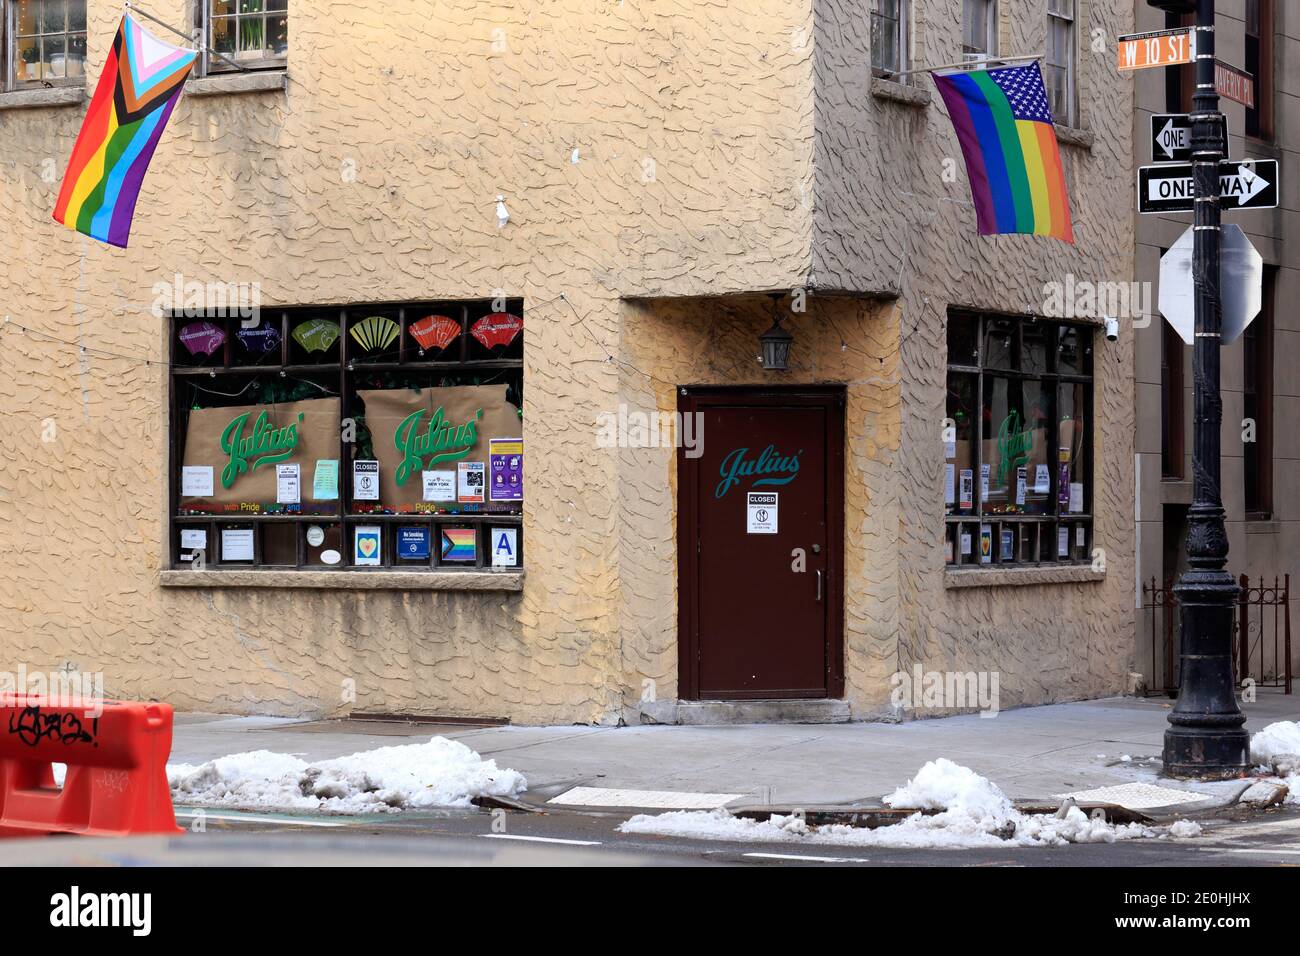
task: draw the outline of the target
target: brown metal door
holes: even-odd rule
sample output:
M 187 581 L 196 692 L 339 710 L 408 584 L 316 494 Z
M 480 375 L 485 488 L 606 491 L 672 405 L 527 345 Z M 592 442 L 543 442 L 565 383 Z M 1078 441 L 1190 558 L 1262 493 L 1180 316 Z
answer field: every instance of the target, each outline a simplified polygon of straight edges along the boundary
M 841 607 L 843 393 L 839 391 L 758 391 L 738 390 L 690 390 L 681 398 L 681 411 L 703 415 L 702 453 L 698 458 L 680 457 L 679 528 L 681 550 L 682 698 L 745 699 L 840 696 L 842 692 Z

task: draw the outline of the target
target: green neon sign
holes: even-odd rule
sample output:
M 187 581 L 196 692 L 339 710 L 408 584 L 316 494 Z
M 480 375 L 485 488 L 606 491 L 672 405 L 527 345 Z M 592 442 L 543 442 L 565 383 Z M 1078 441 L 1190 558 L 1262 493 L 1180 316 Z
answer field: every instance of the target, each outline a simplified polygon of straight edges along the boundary
M 1028 429 L 1019 429 L 1020 421 L 1019 413 L 1014 410 L 1002 422 L 999 427 L 997 441 L 999 460 L 997 479 L 1000 483 L 1006 481 L 1009 474 L 1014 473 L 1019 466 L 1027 463 L 1033 447 L 1032 431 Z

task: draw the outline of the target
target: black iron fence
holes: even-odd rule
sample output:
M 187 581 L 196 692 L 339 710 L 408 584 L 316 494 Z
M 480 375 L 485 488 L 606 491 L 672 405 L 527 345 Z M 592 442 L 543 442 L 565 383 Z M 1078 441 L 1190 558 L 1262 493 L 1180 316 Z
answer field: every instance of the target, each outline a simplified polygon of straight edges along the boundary
M 1252 584 L 1246 574 L 1239 578 L 1240 593 L 1234 616 L 1234 681 L 1239 688 L 1243 680 L 1250 677 L 1256 687 L 1276 687 L 1291 695 L 1293 684 L 1293 666 L 1289 604 L 1289 577 L 1288 573 L 1269 584 L 1261 577 Z M 1161 584 L 1154 578 L 1142 585 L 1144 633 L 1150 640 L 1149 654 L 1144 648 L 1142 666 L 1149 660 L 1150 668 L 1146 673 L 1146 694 L 1176 696 L 1180 675 L 1179 663 L 1180 609 L 1171 580 Z

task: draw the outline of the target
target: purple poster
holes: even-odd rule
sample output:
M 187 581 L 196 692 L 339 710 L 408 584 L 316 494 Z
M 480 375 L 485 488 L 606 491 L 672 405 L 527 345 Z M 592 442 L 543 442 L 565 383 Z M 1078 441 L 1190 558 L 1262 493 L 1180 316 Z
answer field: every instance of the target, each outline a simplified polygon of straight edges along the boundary
M 489 444 L 489 500 L 496 502 L 517 502 L 523 499 L 523 441 L 521 437 L 512 439 L 490 439 Z
M 1067 463 L 1060 463 L 1059 467 L 1058 490 L 1058 500 L 1061 510 L 1067 510 L 1069 505 L 1070 483 L 1070 465 Z

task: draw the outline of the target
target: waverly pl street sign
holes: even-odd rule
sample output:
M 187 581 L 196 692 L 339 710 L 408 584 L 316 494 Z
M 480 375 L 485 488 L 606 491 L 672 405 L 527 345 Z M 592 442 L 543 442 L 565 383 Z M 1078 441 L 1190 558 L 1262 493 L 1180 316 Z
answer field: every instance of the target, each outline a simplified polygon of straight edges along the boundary
M 1279 168 L 1276 160 L 1229 161 L 1220 162 L 1220 199 L 1223 210 L 1238 210 L 1272 208 L 1278 205 Z M 1138 187 L 1139 213 L 1150 214 L 1193 211 L 1195 193 L 1192 163 L 1170 163 L 1139 168 Z

